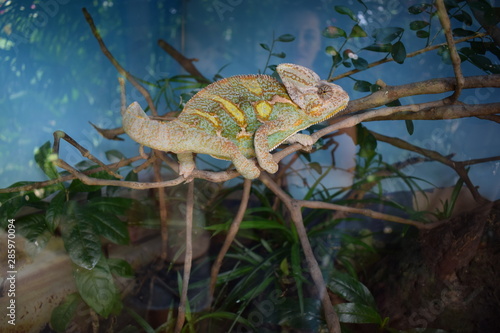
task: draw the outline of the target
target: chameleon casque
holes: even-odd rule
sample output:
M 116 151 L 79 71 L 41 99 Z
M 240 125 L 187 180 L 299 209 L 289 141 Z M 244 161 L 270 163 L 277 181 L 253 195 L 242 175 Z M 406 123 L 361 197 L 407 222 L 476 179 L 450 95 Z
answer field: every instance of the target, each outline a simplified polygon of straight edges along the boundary
M 132 103 L 122 115 L 124 131 L 135 141 L 151 148 L 177 154 L 180 165 L 180 174 L 187 179 L 195 168 L 193 153 L 208 154 L 216 158 L 231 161 L 244 178 L 253 179 L 259 177 L 260 171 L 252 158 L 256 157 L 260 167 L 270 173 L 274 173 L 279 169 L 270 152 L 283 142 L 290 143 L 298 142 L 306 147 L 312 144 L 312 137 L 297 132 L 333 116 L 345 108 L 349 100 L 349 96 L 340 86 L 321 80 L 317 74 L 308 68 L 293 64 L 279 64 L 276 69 L 283 83 L 267 75 L 238 75 L 216 81 L 196 93 L 187 103 L 177 119 L 167 122 L 150 119 L 137 102 Z

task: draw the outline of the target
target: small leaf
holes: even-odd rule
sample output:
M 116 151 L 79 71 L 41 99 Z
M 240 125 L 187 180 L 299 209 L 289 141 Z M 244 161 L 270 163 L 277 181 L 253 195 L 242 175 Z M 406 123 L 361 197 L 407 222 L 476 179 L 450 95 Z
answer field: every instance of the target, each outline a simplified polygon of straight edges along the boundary
M 334 48 L 336 47 L 331 46 L 327 46 L 325 50 L 326 53 L 330 55 L 334 56 L 338 54 L 338 51 Z
M 414 132 L 414 124 L 412 120 L 405 120 L 405 123 L 407 131 L 410 134 L 408 135 L 412 135 Z
M 368 62 L 363 58 L 359 57 L 356 59 L 352 59 L 352 62 L 356 69 L 360 70 L 364 70 L 368 68 Z
M 35 150 L 35 154 L 34 156 L 35 160 L 38 165 L 47 176 L 51 179 L 58 178 L 59 175 L 53 163 L 54 160 L 58 158 L 57 155 L 52 152 L 52 150 L 49 140 L 40 147 Z
M 286 56 L 287 55 L 283 52 L 279 52 L 281 53 L 273 53 L 270 55 L 280 58 L 285 58 Z
M 459 21 L 464 23 L 465 25 L 470 26 L 471 26 L 473 22 L 472 18 L 469 13 L 466 13 L 468 12 L 462 10 L 462 11 L 457 14 L 456 13 L 453 17 Z
M 131 265 L 125 260 L 117 258 L 108 258 L 107 260 L 111 273 L 112 273 L 125 278 L 134 278 L 134 271 Z
M 120 151 L 116 150 L 109 150 L 105 152 L 106 157 L 110 162 L 115 163 L 126 158 Z
M 340 14 L 346 15 L 350 17 L 352 21 L 358 22 L 358 21 L 355 15 L 350 8 L 349 8 L 345 6 L 335 6 L 334 9 Z
M 342 63 L 345 67 L 349 68 L 352 67 L 352 63 L 351 63 L 347 61 L 343 61 Z
M 416 36 L 419 38 L 428 38 L 429 36 L 429 32 L 424 30 L 420 30 L 416 32 Z
M 337 27 L 331 26 L 329 26 L 323 30 L 322 35 L 327 38 L 330 38 L 347 37 L 346 32 L 342 29 Z
M 280 36 L 276 39 L 276 41 L 283 42 L 291 42 L 295 40 L 295 37 L 293 35 L 289 34 L 284 34 Z
M 410 29 L 413 30 L 420 30 L 428 26 L 430 24 L 426 21 L 414 21 L 410 22 Z
M 264 50 L 269 51 L 270 51 L 270 49 L 268 45 L 264 43 L 261 43 L 259 44 Z
M 108 239 L 114 243 L 123 245 L 128 244 L 130 240 L 128 230 L 126 224 L 117 217 L 113 215 L 109 214 L 92 213 L 90 209 L 86 209 L 82 214 L 93 224 L 93 226 L 98 234 Z
M 50 325 L 52 329 L 59 333 L 65 332 L 69 323 L 71 322 L 76 311 L 78 306 L 82 300 L 78 293 L 73 293 L 66 296 L 63 303 L 54 308 L 52 312 L 50 321 Z
M 138 174 L 133 170 L 131 170 L 126 176 L 124 180 L 127 181 L 138 181 Z
M 317 173 L 320 175 L 322 174 L 322 169 L 321 165 L 317 162 L 312 162 L 307 165 Z
M 395 62 L 402 64 L 406 58 L 406 50 L 404 44 L 400 41 L 399 41 L 395 43 L 392 48 L 391 54 Z
M 350 39 L 352 37 L 367 37 L 367 33 L 364 31 L 362 27 L 357 24 L 355 25 L 354 25 L 349 35 Z
M 392 48 L 392 44 L 391 43 L 387 43 L 383 44 L 377 43 L 379 44 L 373 44 L 368 46 L 364 48 L 366 50 L 385 53 L 391 52 Z
M 462 29 L 463 28 L 456 28 L 452 30 L 454 36 L 459 37 L 463 37 L 472 36 L 476 34 L 474 31 Z
M 362 92 L 370 92 L 371 85 L 373 85 L 370 82 L 361 80 L 357 80 L 354 85 L 353 88 L 354 90 Z
M 441 46 L 438 50 L 438 55 L 441 56 L 441 60 L 444 61 L 442 62 L 449 65 L 452 64 L 450 52 L 447 46 Z
M 430 4 L 422 3 L 423 4 L 414 5 L 408 8 L 409 13 L 414 15 L 419 14 L 426 10 L 428 8 L 432 6 Z
M 113 280 L 109 267 L 105 258 L 101 257 L 94 267 L 95 268 L 89 270 L 81 267 L 75 267 L 73 273 L 78 291 L 85 302 L 95 311 L 106 319 L 111 313 L 118 313 L 122 306 L 120 298 Z
M 378 43 L 384 44 L 385 43 L 389 43 L 400 36 L 404 31 L 404 29 L 399 27 L 388 27 L 386 28 L 381 28 L 375 29 L 375 30 L 372 36 L 375 38 L 375 42 Z
M 94 211 L 96 210 L 105 213 L 110 213 L 116 215 L 122 215 L 130 208 L 133 203 L 133 200 L 129 198 L 115 197 L 97 197 L 89 200 L 87 207 Z
M 339 321 L 345 323 L 366 324 L 371 323 L 378 324 L 382 322 L 382 319 L 376 309 L 362 304 L 352 303 L 343 303 L 335 306 L 335 310 L 339 317 Z

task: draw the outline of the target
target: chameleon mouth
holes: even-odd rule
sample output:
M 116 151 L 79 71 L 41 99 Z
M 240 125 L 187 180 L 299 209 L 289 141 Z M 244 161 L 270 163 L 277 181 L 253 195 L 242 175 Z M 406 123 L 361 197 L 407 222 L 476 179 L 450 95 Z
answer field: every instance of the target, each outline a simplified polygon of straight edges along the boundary
M 331 118 L 339 113 L 345 109 L 346 109 L 347 105 L 347 103 L 344 104 L 336 108 L 331 112 L 328 114 L 323 118 L 319 120 L 312 124 L 317 124 L 330 118 Z

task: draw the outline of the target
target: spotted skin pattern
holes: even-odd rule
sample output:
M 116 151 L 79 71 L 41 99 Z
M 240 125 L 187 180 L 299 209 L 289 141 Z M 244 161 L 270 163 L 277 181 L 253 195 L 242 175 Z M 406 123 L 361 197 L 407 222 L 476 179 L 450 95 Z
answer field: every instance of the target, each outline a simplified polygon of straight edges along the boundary
M 298 142 L 305 146 L 312 145 L 312 139 L 309 135 L 295 133 L 333 116 L 345 108 L 349 100 L 349 96 L 340 86 L 321 80 L 317 74 L 307 68 L 293 64 L 281 64 L 276 67 L 283 84 L 268 75 L 242 75 L 226 78 L 213 83 L 201 90 L 188 101 L 178 118 L 168 122 L 153 120 L 148 117 L 137 102 L 132 103 L 122 115 L 124 130 L 132 139 L 141 144 L 152 148 L 177 154 L 180 164 L 180 174 L 187 179 L 195 168 L 193 153 L 207 154 L 217 158 L 232 161 L 235 167 L 245 178 L 252 179 L 259 177 L 260 171 L 252 158 L 256 157 L 260 167 L 270 173 L 274 173 L 279 169 L 270 152 L 283 142 L 290 143 Z

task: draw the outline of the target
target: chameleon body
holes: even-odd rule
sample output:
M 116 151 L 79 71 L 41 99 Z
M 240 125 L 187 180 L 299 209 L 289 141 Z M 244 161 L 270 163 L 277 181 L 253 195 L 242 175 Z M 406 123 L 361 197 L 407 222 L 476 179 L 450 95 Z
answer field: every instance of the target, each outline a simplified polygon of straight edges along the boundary
M 273 174 L 279 168 L 269 152 L 284 142 L 290 143 L 297 142 L 307 146 L 312 144 L 312 138 L 304 134 L 295 134 L 299 131 L 333 116 L 345 108 L 349 100 L 348 95 L 340 86 L 320 80 L 317 74 L 302 66 L 291 64 L 279 64 L 277 71 L 283 83 L 267 75 L 242 75 L 230 77 L 214 82 L 198 92 L 187 103 L 178 118 L 168 122 L 152 120 L 147 116 L 137 102 L 132 103 L 122 115 L 124 131 L 136 142 L 154 149 L 176 153 L 180 163 L 180 174 L 187 178 L 192 172 L 195 166 L 192 153 L 204 153 L 220 159 L 231 160 L 236 168 L 245 178 L 252 179 L 259 177 L 260 171 L 252 159 L 256 157 L 260 167 Z

